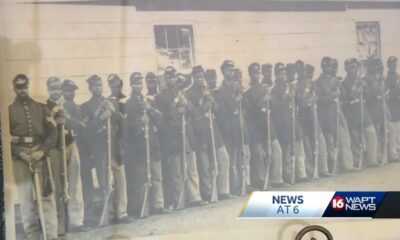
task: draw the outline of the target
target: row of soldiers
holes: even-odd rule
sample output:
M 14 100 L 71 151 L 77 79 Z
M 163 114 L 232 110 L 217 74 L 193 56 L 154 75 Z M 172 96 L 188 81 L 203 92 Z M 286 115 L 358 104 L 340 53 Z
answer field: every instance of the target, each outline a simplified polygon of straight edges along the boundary
M 12 153 L 15 177 L 18 190 L 24 229 L 28 239 L 39 239 L 41 228 L 45 239 L 55 239 L 69 231 L 89 231 L 88 225 L 94 222 L 100 226 L 111 223 L 130 223 L 133 217 L 145 217 L 151 214 L 167 214 L 186 207 L 200 206 L 246 194 L 254 190 L 266 190 L 335 175 L 341 172 L 352 172 L 367 167 L 376 167 L 400 159 L 400 78 L 396 72 L 397 57 L 390 57 L 387 62 L 388 72 L 384 78 L 382 60 L 373 57 L 366 61 L 367 72 L 365 76 L 360 76 L 361 63 L 355 59 L 347 59 L 344 64 L 347 76 L 343 79 L 338 76 L 338 61 L 326 56 L 321 61 L 322 74 L 314 81 L 314 67 L 299 60 L 294 64 L 264 64 L 252 63 L 248 68 L 250 83 L 246 90 L 243 86 L 243 74 L 231 60 L 224 61 L 221 67 L 223 78 L 218 88 L 216 70 L 206 70 L 199 66 L 194 66 L 189 77 L 176 71 L 174 67 L 166 67 L 163 76 L 165 86 L 161 88 L 160 79 L 152 72 L 143 77 L 139 72 L 132 73 L 129 80 L 131 91 L 129 99 L 122 93 L 123 81 L 117 74 L 110 74 L 107 79 L 112 96 L 103 97 L 103 80 L 95 74 L 87 79 L 92 97 L 80 106 L 74 100 L 77 87 L 73 81 L 52 77 L 47 80 L 49 98 L 44 105 L 29 97 L 29 78 L 21 73 L 12 80 L 16 97 L 9 109 Z M 144 78 L 148 94 L 143 94 Z M 38 223 L 36 210 L 40 219 Z

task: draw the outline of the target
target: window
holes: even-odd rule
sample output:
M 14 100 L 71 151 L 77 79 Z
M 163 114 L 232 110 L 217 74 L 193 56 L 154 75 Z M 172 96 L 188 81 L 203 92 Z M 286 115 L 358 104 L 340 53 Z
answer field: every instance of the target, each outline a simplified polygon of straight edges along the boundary
M 381 56 L 381 52 L 380 31 L 380 27 L 378 22 L 358 22 L 357 24 L 356 22 L 356 27 L 358 42 L 358 48 L 357 46 L 358 54 L 359 58 L 365 60 L 369 58 L 370 56 L 374 56 L 380 58 Z
M 155 41 L 157 56 L 157 68 L 158 72 L 162 72 L 166 66 L 173 66 L 179 70 L 183 71 L 191 69 L 195 60 L 194 55 L 193 32 L 192 26 L 188 25 L 159 25 L 155 26 L 154 25 Z

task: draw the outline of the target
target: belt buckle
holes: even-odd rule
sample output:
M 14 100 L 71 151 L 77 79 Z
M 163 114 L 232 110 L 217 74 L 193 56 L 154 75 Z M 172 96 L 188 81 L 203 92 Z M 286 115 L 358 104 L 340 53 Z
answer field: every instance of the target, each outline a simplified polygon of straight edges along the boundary
M 33 143 L 33 137 L 24 137 L 24 142 L 27 143 Z

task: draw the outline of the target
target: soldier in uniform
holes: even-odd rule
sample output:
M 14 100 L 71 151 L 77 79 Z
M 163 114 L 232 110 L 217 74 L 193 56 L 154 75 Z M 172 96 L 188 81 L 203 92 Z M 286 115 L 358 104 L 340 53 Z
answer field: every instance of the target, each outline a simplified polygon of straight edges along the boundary
M 314 73 L 314 67 L 308 64 L 304 66 L 299 61 L 296 65 L 296 71 L 298 75 L 297 92 L 297 96 L 299 103 L 299 117 L 303 135 L 303 139 L 306 158 L 306 170 L 309 177 L 327 177 L 334 176 L 328 172 L 327 158 L 327 152 L 325 140 L 319 122 L 318 116 L 315 116 L 315 110 L 317 98 L 313 81 Z M 313 162 L 314 156 L 318 162 L 318 176 L 313 176 L 314 172 L 315 162 Z M 317 135 L 318 139 L 315 139 Z
M 293 173 L 295 177 L 295 181 L 300 182 L 309 181 L 305 168 L 305 158 L 304 147 L 302 141 L 302 135 L 297 110 L 297 105 L 296 101 L 292 102 L 293 97 L 295 97 L 295 82 L 287 82 L 287 75 L 285 66 L 281 63 L 277 63 L 275 66 L 275 78 L 276 76 L 275 84 L 271 92 L 272 96 L 271 107 L 272 105 L 271 116 L 282 150 L 283 156 L 283 179 L 286 183 L 291 184 L 291 179 Z M 292 171 L 292 161 L 295 161 L 295 165 L 294 174 Z M 293 117 L 293 107 L 295 110 Z
M 124 121 L 124 156 L 126 167 L 130 170 L 126 172 L 127 183 L 129 181 L 128 190 L 128 209 L 129 215 L 135 216 L 139 215 L 143 204 L 145 184 L 147 184 L 147 169 L 149 166 L 151 175 L 150 178 L 149 205 L 151 214 L 166 214 L 172 212 L 164 209 L 164 201 L 162 179 L 162 171 L 160 149 L 158 130 L 162 122 L 162 118 L 161 114 L 154 106 L 154 100 L 147 97 L 142 94 L 143 86 L 143 78 L 140 72 L 133 72 L 130 77 L 130 83 L 132 90 L 131 95 L 125 104 L 125 110 L 126 118 Z M 150 165 L 147 166 L 146 152 L 147 150 L 145 135 L 145 127 L 146 123 L 148 127 L 148 131 L 150 159 L 149 158 Z
M 383 165 L 387 163 L 388 159 L 388 151 L 389 147 L 388 143 L 390 138 L 388 136 L 389 132 L 388 128 L 388 124 L 390 120 L 390 114 L 388 110 L 386 105 L 387 95 L 387 91 L 385 85 L 385 80 L 383 74 L 383 64 L 381 60 L 374 57 L 372 57 L 367 60 L 368 67 L 366 76 L 364 78 L 366 85 L 365 93 L 366 103 L 366 107 L 370 115 L 373 124 L 374 124 L 378 139 L 378 163 Z
M 197 160 L 197 164 L 200 178 L 200 188 L 203 199 L 210 201 L 212 190 L 212 172 L 217 170 L 217 189 L 220 200 L 227 199 L 231 199 L 232 197 L 229 193 L 229 156 L 218 127 L 216 123 L 214 114 L 217 110 L 215 101 L 210 90 L 208 88 L 205 76 L 206 73 L 201 66 L 195 66 L 192 70 L 193 85 L 185 92 L 187 98 L 193 106 L 192 113 L 192 121 L 194 137 L 194 142 Z M 215 146 L 212 146 L 211 139 L 211 132 L 209 120 L 209 114 L 211 110 Z M 216 159 L 213 159 L 213 147 L 216 153 Z
M 48 110 L 45 106 L 29 97 L 29 80 L 26 75 L 18 74 L 13 80 L 13 85 L 16 96 L 15 100 L 9 107 L 9 113 L 11 140 L 11 145 L 14 176 L 21 208 L 22 220 L 26 238 L 30 240 L 40 240 L 40 228 L 38 220 L 38 214 L 34 199 L 33 189 L 40 187 L 42 191 L 41 197 L 44 215 L 45 219 L 41 219 L 45 225 L 47 239 L 57 239 L 58 235 L 58 226 L 54 186 L 51 171 L 52 167 L 48 158 L 49 151 L 54 148 L 57 141 L 57 131 L 54 124 L 52 124 Z M 33 171 L 39 171 L 40 182 L 38 186 L 34 186 L 33 175 Z
M 218 106 L 217 119 L 221 133 L 229 155 L 230 161 L 230 183 L 231 193 L 235 195 L 241 195 L 241 188 L 244 182 L 247 191 L 251 191 L 249 171 L 250 150 L 249 148 L 248 135 L 243 100 L 244 93 L 242 85 L 242 74 L 240 70 L 234 68 L 234 64 L 232 60 L 227 60 L 222 63 L 221 69 L 224 79 L 221 86 L 215 94 Z
M 161 113 L 163 117 L 163 124 L 161 134 L 161 145 L 164 145 L 163 161 L 166 161 L 165 166 L 167 167 L 163 176 L 166 182 L 165 197 L 165 203 L 168 209 L 173 210 L 177 207 L 182 188 L 185 181 L 186 201 L 190 206 L 201 206 L 208 203 L 201 199 L 199 184 L 199 176 L 197 171 L 196 158 L 193 148 L 192 129 L 190 123 L 190 105 L 177 85 L 177 71 L 172 67 L 165 68 L 164 76 L 166 86 L 155 98 L 156 107 Z M 182 149 L 183 144 L 182 140 L 186 142 L 186 169 L 186 180 L 182 174 Z M 186 139 L 182 139 L 182 119 L 185 115 L 185 123 Z
M 341 108 L 339 112 L 340 123 L 339 142 L 339 162 L 346 171 L 353 171 L 353 166 L 354 162 L 351 145 L 352 145 L 350 134 L 346 119 Z M 337 79 L 338 82 L 341 83 L 343 79 L 343 78 L 337 75 L 338 73 L 338 69 L 339 65 L 337 59 L 332 58 L 331 61 L 331 66 L 332 76 Z M 339 102 L 341 106 L 342 105 L 341 98 L 339 98 Z M 342 90 L 340 86 L 340 90 L 342 94 Z
M 119 91 L 112 89 L 112 96 L 116 99 L 112 99 L 102 96 L 103 86 L 102 79 L 96 75 L 92 75 L 87 81 L 89 85 L 89 89 L 93 96 L 81 106 L 82 118 L 86 124 L 85 133 L 85 139 L 93 162 L 95 167 L 100 189 L 104 201 L 107 193 L 107 186 L 109 182 L 107 165 L 109 160 L 107 150 L 107 142 L 111 143 L 111 167 L 114 177 L 116 193 L 116 212 L 113 214 L 116 215 L 116 222 L 121 223 L 129 223 L 133 221 L 127 214 L 126 210 L 127 206 L 126 185 L 124 166 L 120 154 L 115 152 L 120 151 L 120 147 L 111 141 L 121 137 L 116 128 L 121 116 L 119 105 L 119 97 L 122 96 Z M 111 137 L 107 133 L 107 122 L 109 118 L 112 123 L 111 130 Z M 122 85 L 120 82 L 116 87 L 114 84 L 112 88 L 120 89 Z M 115 79 L 119 77 L 109 76 L 108 80 Z
M 386 87 L 389 92 L 389 97 L 387 102 L 389 110 L 390 110 L 392 123 L 391 124 L 393 130 L 391 136 L 394 138 L 390 141 L 394 144 L 390 145 L 391 155 L 390 161 L 400 161 L 400 107 L 399 109 L 400 103 L 400 75 L 396 72 L 397 68 L 397 57 L 392 56 L 387 59 L 387 67 L 388 69 L 386 81 Z
M 331 173 L 335 173 L 338 168 L 339 156 L 339 149 L 342 149 L 343 141 L 339 140 L 343 134 L 343 128 L 339 126 L 341 122 L 340 119 L 341 109 L 339 99 L 341 95 L 340 86 L 340 79 L 335 76 L 335 70 L 333 65 L 331 64 L 335 62 L 329 57 L 322 57 L 321 63 L 322 73 L 315 83 L 315 88 L 317 95 L 318 114 L 322 131 L 324 135 L 326 143 L 328 155 L 328 168 Z M 342 166 L 344 171 L 351 171 L 353 167 L 352 155 L 349 155 L 348 161 L 344 161 Z
M 273 83 L 272 78 L 272 64 L 266 63 L 267 64 L 263 64 L 262 67 L 262 84 L 266 86 L 272 87 Z
M 77 145 L 80 159 L 80 169 L 81 173 L 80 176 L 82 185 L 83 205 L 84 216 L 86 219 L 86 215 L 91 216 L 90 209 L 91 211 L 90 204 L 87 200 L 90 199 L 89 197 L 93 190 L 88 184 L 90 184 L 92 180 L 91 175 L 86 174 L 91 171 L 87 166 L 87 159 L 89 159 L 85 146 L 81 144 L 83 144 L 82 135 L 77 133 L 81 133 L 85 126 L 85 124 L 82 120 L 81 116 L 80 107 L 74 100 L 75 96 L 75 93 L 78 88 L 75 83 L 71 80 L 68 79 L 63 81 L 62 86 L 62 92 L 64 100 L 64 109 L 67 118 L 65 126 L 71 133 Z M 85 231 L 89 229 L 89 228 L 82 226 L 75 229 L 77 231 Z M 72 228 L 70 231 L 75 231 Z
M 152 72 L 150 72 L 146 74 L 145 78 L 147 90 L 147 95 L 153 97 L 153 99 L 155 95 L 159 93 L 160 89 L 160 85 L 159 80 L 156 75 Z
M 209 90 L 213 91 L 217 89 L 217 74 L 215 69 L 207 69 L 205 74 L 207 85 L 209 89 Z
M 362 155 L 367 161 L 365 166 L 377 166 L 377 137 L 376 132 L 371 120 L 368 112 L 365 106 L 364 95 L 366 85 L 362 78 L 359 76 L 360 64 L 356 59 L 347 59 L 345 62 L 345 69 L 347 74 L 342 83 L 342 88 L 343 112 L 346 118 L 352 142 L 353 157 L 355 165 L 355 167 L 360 165 L 360 150 L 367 153 Z
M 250 153 L 251 157 L 250 162 L 250 173 L 252 186 L 257 189 L 263 189 L 265 181 L 266 173 L 267 169 L 270 170 L 271 176 L 270 186 L 275 187 L 280 187 L 284 186 L 282 175 L 282 150 L 276 135 L 274 127 L 271 120 L 268 116 L 271 111 L 271 106 L 267 104 L 271 99 L 270 86 L 263 85 L 261 82 L 261 66 L 257 63 L 253 63 L 248 67 L 248 71 L 250 78 L 250 88 L 246 91 L 245 95 L 246 111 L 248 119 L 248 125 L 250 145 Z M 270 143 L 270 151 L 268 154 L 268 146 Z M 267 168 L 270 163 L 271 168 Z M 268 138 L 268 133 L 270 137 Z
M 75 139 L 76 133 L 72 127 L 72 122 L 79 124 L 79 122 L 75 122 L 65 109 L 65 101 L 63 97 L 62 84 L 61 80 L 56 77 L 50 77 L 47 81 L 47 88 L 49 95 L 46 104 L 51 117 L 54 119 L 57 125 L 58 139 L 56 147 L 49 152 L 53 165 L 53 173 L 56 190 L 56 194 L 59 228 L 59 234 L 65 234 L 67 230 L 63 226 L 67 226 L 69 230 L 73 232 L 80 231 L 88 231 L 89 229 L 83 226 L 84 212 L 80 162 L 80 156 Z M 68 183 L 64 183 L 63 175 L 66 170 Z M 67 169 L 63 169 L 63 161 L 66 161 Z M 68 188 L 65 193 L 64 184 L 68 184 Z M 63 159 L 63 151 L 65 151 L 66 159 Z

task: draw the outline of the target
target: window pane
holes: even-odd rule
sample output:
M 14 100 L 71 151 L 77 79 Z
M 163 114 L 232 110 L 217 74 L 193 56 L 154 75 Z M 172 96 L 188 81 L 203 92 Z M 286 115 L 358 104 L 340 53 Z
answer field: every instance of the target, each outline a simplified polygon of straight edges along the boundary
M 157 68 L 159 72 L 162 72 L 163 71 L 165 67 L 170 66 L 175 66 L 173 67 L 178 68 L 180 67 L 179 60 L 179 53 L 178 49 L 158 49 L 157 52 Z
M 361 23 L 356 23 L 356 27 L 358 42 L 358 50 L 357 48 L 359 58 L 364 60 L 372 56 L 380 57 L 380 48 L 381 50 L 380 41 L 380 32 L 379 23 L 377 22 L 359 22 Z
M 192 28 L 190 27 L 181 27 L 178 29 L 179 39 L 180 47 L 183 48 L 192 48 L 192 45 L 191 40 L 193 35 Z
M 179 53 L 180 55 L 180 65 L 181 69 L 190 69 L 192 66 L 192 57 L 190 49 L 180 49 Z
M 179 44 L 177 32 L 177 27 L 175 26 L 169 26 L 165 29 L 167 29 L 167 48 L 178 48 L 179 46 Z
M 166 38 L 166 34 L 165 27 L 163 26 L 156 26 L 154 27 L 155 41 L 156 45 L 156 49 L 165 48 L 167 48 Z

